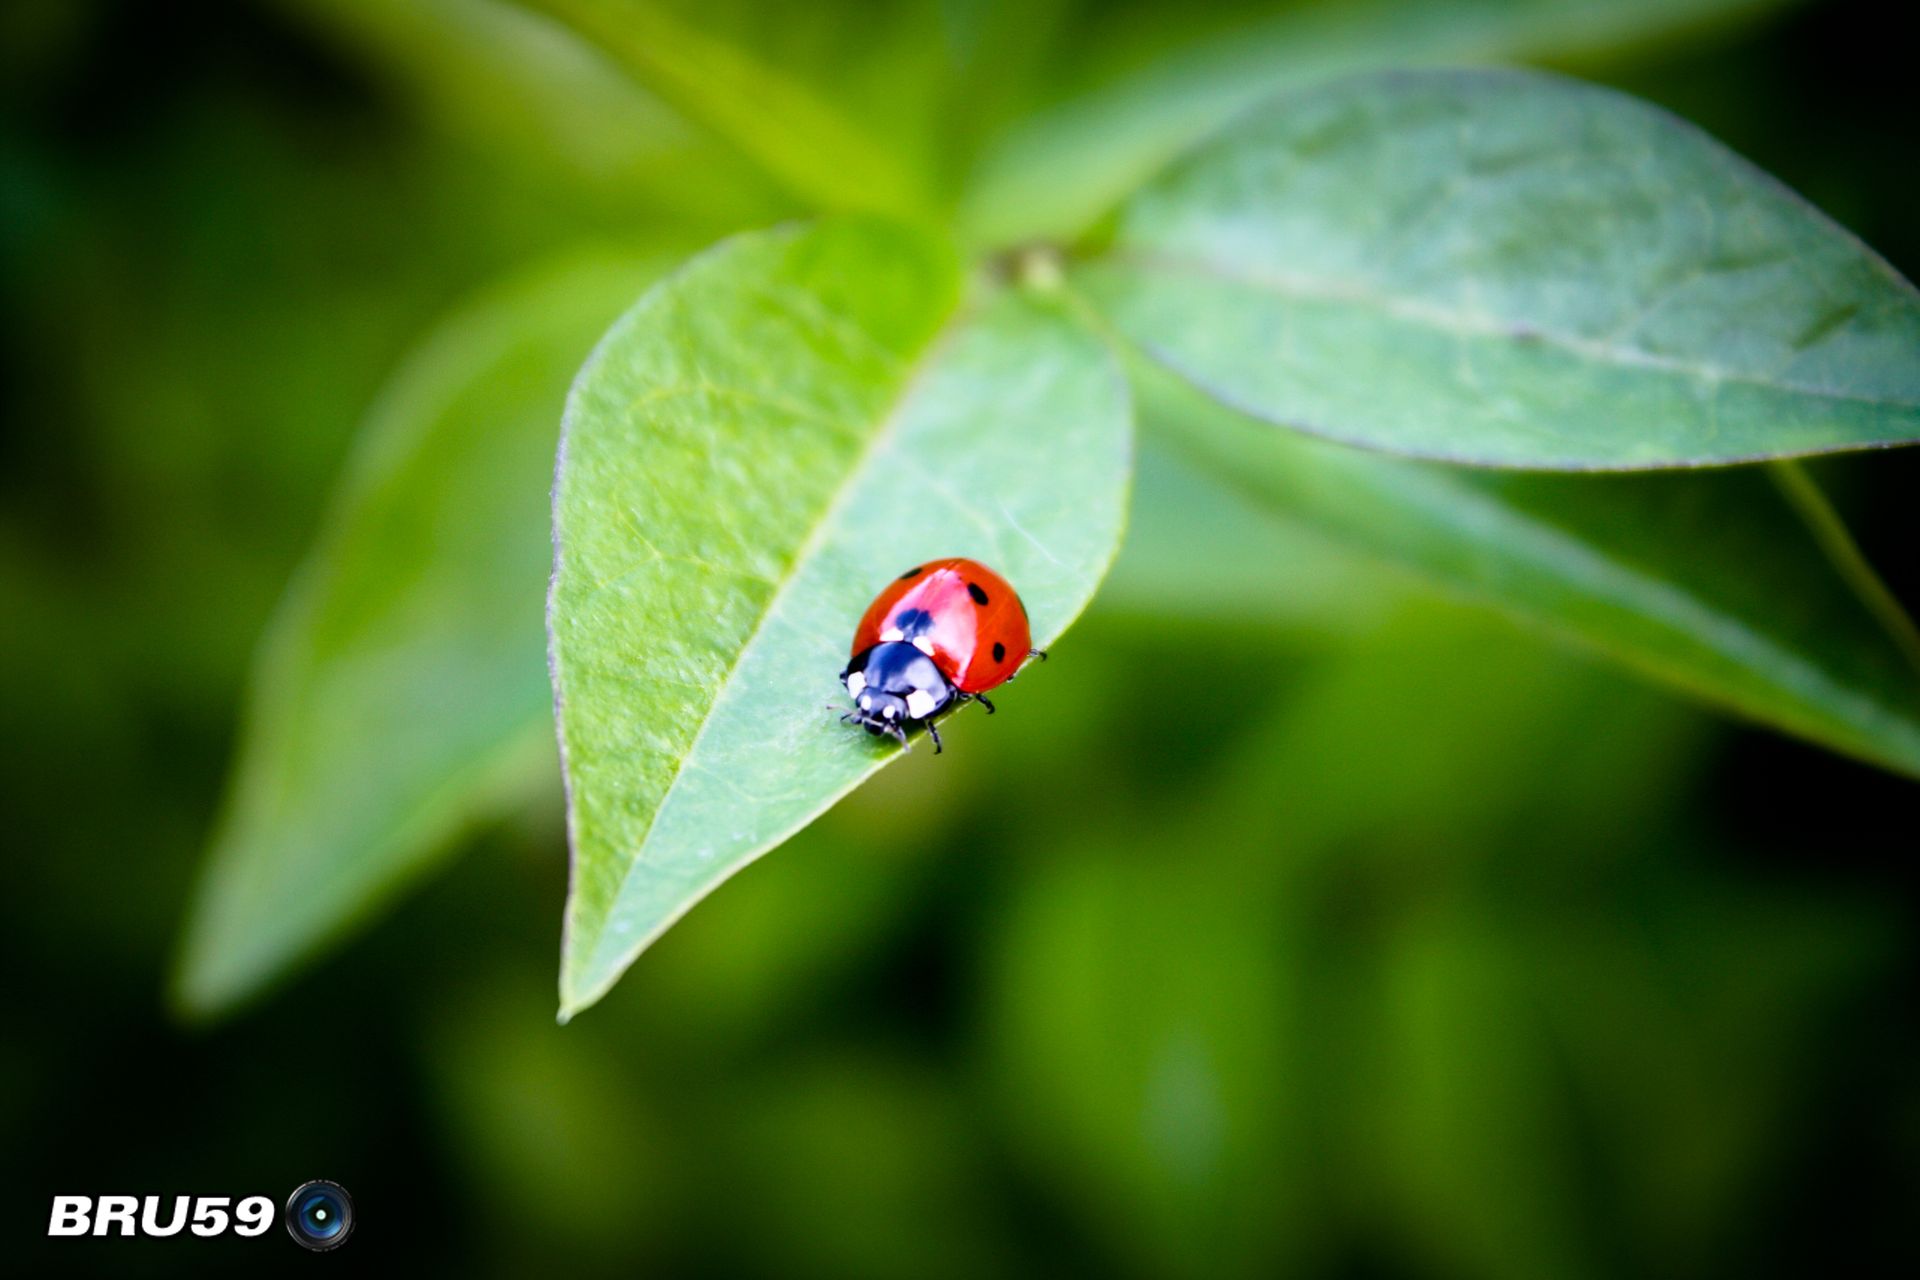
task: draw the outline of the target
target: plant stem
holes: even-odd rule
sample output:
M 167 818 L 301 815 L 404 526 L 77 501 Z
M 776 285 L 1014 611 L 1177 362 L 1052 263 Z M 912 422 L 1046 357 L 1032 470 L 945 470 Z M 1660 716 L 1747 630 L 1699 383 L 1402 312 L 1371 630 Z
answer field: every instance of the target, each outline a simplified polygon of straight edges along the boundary
M 1920 670 L 1920 628 L 1868 561 L 1832 503 L 1798 461 L 1784 460 L 1771 464 L 1769 470 L 1781 492 L 1805 524 L 1830 562 L 1916 670 Z

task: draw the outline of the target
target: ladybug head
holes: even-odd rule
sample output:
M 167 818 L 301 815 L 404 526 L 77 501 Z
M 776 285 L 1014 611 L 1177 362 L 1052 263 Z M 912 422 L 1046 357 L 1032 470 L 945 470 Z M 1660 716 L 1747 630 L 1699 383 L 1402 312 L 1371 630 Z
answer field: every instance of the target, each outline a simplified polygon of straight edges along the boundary
M 903 738 L 905 726 L 930 719 L 954 700 L 954 688 L 929 655 L 908 641 L 878 643 L 855 657 L 841 676 L 856 705 L 847 717 L 874 734 L 890 734 Z

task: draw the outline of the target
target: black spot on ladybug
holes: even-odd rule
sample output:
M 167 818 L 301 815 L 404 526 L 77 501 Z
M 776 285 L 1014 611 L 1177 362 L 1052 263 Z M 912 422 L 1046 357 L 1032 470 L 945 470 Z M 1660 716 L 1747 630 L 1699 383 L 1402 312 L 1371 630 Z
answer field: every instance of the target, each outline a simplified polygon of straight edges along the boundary
M 934 619 L 928 611 L 916 608 L 909 608 L 901 611 L 894 619 L 894 625 L 899 629 L 903 638 L 909 640 L 932 629 Z
M 917 566 L 900 575 L 900 580 L 906 580 L 914 578 L 922 572 L 924 566 Z
M 967 590 L 970 596 L 977 605 L 986 606 L 989 602 L 988 594 L 977 584 L 969 582 Z
M 1004 644 L 1000 642 L 995 642 L 992 647 L 992 654 L 995 662 L 999 662 L 1004 661 L 1006 654 L 1006 649 Z

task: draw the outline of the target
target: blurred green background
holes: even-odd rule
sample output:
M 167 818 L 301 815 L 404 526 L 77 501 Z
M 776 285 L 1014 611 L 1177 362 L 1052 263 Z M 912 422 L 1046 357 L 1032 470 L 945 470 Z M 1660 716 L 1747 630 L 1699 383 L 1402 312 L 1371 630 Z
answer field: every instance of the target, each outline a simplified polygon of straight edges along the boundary
M 557 1029 L 552 988 L 566 870 L 558 797 L 475 833 L 450 870 L 264 1002 L 215 1027 L 181 1026 L 165 1012 L 164 977 L 225 777 L 252 646 L 310 538 L 365 406 L 424 328 L 500 273 L 582 240 L 698 243 L 799 211 L 750 169 L 513 10 L 458 2 L 129 5 L 54 2 L 5 8 L 0 136 L 0 737 L 9 885 L 0 896 L 0 1212 L 14 1256 L 38 1260 L 53 1192 L 282 1193 L 309 1176 L 344 1181 L 363 1213 L 351 1254 L 462 1274 L 930 1275 L 1743 1276 L 1828 1271 L 1841 1250 L 1890 1275 L 1920 1270 L 1920 1100 L 1914 784 L 1724 721 L 1230 503 L 1171 458 L 1146 448 L 1127 551 L 1095 608 L 994 718 L 956 721 L 945 756 L 916 752 L 688 916 L 593 1013 Z M 1671 106 L 1804 193 L 1914 276 L 1920 265 L 1909 54 L 1870 2 L 1740 7 L 1633 49 L 1545 60 Z M 1058 6 L 1028 63 L 980 73 L 978 129 L 1174 40 L 1150 4 Z M 1893 453 L 1818 467 L 1901 597 L 1920 600 L 1912 518 L 1920 464 Z M 134 1274 L 255 1272 L 293 1247 L 228 1241 L 75 1243 L 55 1261 Z M 869 97 L 917 81 L 914 56 L 965 62 L 966 42 L 876 18 Z M 568 87 L 544 116 L 488 78 L 503 48 Z M 819 20 L 790 46 L 830 72 L 848 33 Z M 1389 34 L 1422 7 L 1373 3 L 1360 16 Z M 1272 5 L 1185 18 L 1223 33 Z

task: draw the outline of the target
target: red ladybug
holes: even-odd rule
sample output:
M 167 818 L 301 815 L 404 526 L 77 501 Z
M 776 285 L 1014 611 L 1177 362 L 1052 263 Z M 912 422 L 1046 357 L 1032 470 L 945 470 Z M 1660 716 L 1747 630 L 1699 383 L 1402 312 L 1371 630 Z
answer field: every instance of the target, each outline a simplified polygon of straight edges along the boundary
M 862 617 L 853 638 L 851 659 L 840 676 L 857 707 L 842 717 L 876 735 L 889 734 L 906 746 L 908 728 L 925 725 L 939 753 L 941 745 L 934 718 L 969 701 L 979 701 L 991 714 L 995 708 L 982 694 L 1011 679 L 1028 657 L 1046 655 L 1031 647 L 1030 627 L 1023 603 L 1006 579 L 979 562 L 961 557 L 928 562 L 907 571 L 880 593 Z

